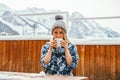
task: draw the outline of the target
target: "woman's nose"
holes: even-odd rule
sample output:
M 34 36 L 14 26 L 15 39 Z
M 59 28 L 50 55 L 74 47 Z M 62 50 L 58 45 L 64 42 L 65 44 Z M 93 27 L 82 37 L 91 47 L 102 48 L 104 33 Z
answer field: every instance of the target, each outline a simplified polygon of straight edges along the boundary
M 59 38 L 60 38 L 60 34 L 57 34 L 56 37 Z

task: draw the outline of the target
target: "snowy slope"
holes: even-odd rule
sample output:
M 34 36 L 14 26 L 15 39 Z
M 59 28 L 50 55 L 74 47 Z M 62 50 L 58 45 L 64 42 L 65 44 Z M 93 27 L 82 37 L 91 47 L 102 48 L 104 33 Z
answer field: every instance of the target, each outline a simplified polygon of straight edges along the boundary
M 112 30 L 112 29 L 104 27 L 97 23 L 93 20 L 84 20 L 86 19 L 82 20 L 76 19 L 77 20 L 72 20 L 71 23 L 71 28 L 69 32 L 69 36 L 71 37 L 78 38 L 82 39 L 81 38 L 87 39 L 90 38 L 120 38 L 120 34 L 115 31 Z M 73 13 L 72 17 L 74 18 L 78 17 L 81 18 L 79 17 L 83 18 L 83 16 L 79 15 L 81 14 L 76 12 L 74 13 Z

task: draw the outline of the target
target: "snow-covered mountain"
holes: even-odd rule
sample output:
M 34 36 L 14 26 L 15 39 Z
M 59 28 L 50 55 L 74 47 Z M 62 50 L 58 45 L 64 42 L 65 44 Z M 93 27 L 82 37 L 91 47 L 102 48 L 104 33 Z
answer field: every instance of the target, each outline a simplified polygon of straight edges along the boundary
M 12 29 L 7 25 L 4 23 L 0 21 L 0 29 L 1 35 L 6 35 L 4 34 L 9 35 L 9 33 L 12 35 L 18 35 L 18 32 L 17 32 Z
M 93 20 L 88 20 L 84 19 L 82 20 L 76 19 L 78 20 L 72 20 L 71 23 L 71 28 L 69 32 L 69 36 L 71 37 L 78 38 L 120 38 L 120 34 L 113 30 L 107 27 L 104 27 L 99 24 Z M 85 18 L 81 15 L 79 14 L 81 13 L 75 12 L 74 12 L 71 17 L 74 18 Z
M 11 11 L 12 13 L 12 10 L 10 8 L 3 4 L 0 4 L 0 16 L 6 11 Z
M 10 35 L 31 35 L 36 34 L 38 35 L 45 34 L 49 35 L 50 33 L 51 27 L 54 21 L 54 18 L 55 14 L 51 15 L 43 15 L 37 16 L 39 15 L 35 16 L 36 15 L 32 16 L 13 16 L 11 15 L 30 14 L 40 13 L 55 12 L 59 12 L 57 11 L 61 12 L 58 10 L 48 11 L 44 9 L 40 9 L 33 7 L 35 8 L 28 8 L 24 10 L 21 10 L 17 11 L 19 10 L 14 11 L 9 8 L 3 4 L 0 4 L 0 15 L 3 17 L 0 17 L 0 34 L 4 32 L 8 33 Z M 76 20 L 69 21 L 70 25 L 71 24 L 68 30 L 69 30 L 68 33 L 69 37 L 76 38 L 81 38 L 79 39 L 84 38 L 120 38 L 120 34 L 107 27 L 104 27 L 99 24 L 93 20 L 80 20 L 76 19 Z M 83 16 L 79 13 L 78 12 L 74 12 L 71 16 L 68 17 L 71 18 L 82 18 L 85 16 Z

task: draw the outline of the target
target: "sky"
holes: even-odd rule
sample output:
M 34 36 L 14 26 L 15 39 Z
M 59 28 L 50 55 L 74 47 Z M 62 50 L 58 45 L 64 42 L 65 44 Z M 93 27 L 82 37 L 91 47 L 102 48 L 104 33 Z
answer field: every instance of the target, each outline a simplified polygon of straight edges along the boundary
M 0 3 L 3 3 L 10 7 L 11 9 L 16 10 L 26 9 L 26 8 L 30 7 L 45 8 L 47 10 L 53 10 L 57 9 L 58 11 L 58 9 L 63 11 L 67 11 L 71 13 L 75 11 L 79 12 L 85 16 L 87 17 L 100 16 L 120 16 L 120 0 L 0 0 Z
M 68 11 L 70 15 L 73 12 L 77 11 L 78 12 L 82 14 L 83 16 L 88 17 L 100 17 L 109 16 L 107 17 L 112 16 L 120 16 L 120 0 L 0 0 L 0 3 L 2 3 L 6 5 L 12 9 L 13 10 L 20 10 L 33 7 L 42 8 L 43 8 L 47 10 L 55 10 Z M 120 27 L 116 27 L 115 29 L 120 30 Z M 119 18 L 119 23 L 120 23 L 120 19 Z M 119 24 L 116 25 L 120 25 L 120 24 Z

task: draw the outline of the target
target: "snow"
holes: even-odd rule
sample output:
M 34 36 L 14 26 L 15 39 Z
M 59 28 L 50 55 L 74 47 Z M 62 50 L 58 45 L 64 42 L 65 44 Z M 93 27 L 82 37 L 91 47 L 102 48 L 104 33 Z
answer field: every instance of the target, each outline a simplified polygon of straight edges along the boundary
M 120 45 L 120 38 L 115 38 L 113 39 L 114 38 L 110 38 L 108 39 L 109 38 L 103 39 L 97 39 L 99 38 L 95 39 L 74 39 L 70 38 L 70 40 L 73 44 L 80 45 Z M 0 40 L 50 40 L 52 37 L 52 35 L 33 35 L 21 36 L 17 35 L 19 36 L 0 36 Z
M 0 5 L 1 7 L 2 5 L 2 9 L 0 8 L 1 11 L 0 12 L 4 12 L 4 16 L 8 16 L 13 15 L 16 13 L 17 15 L 29 13 L 33 13 L 33 17 L 32 15 L 24 16 L 11 16 L 11 18 L 0 17 L 0 21 L 5 24 L 9 26 L 7 27 L 13 28 L 11 29 L 15 31 L 20 34 L 18 35 L 19 34 L 14 34 L 19 36 L 24 35 L 30 35 L 28 36 L 41 35 L 50 34 L 50 31 L 54 21 L 54 17 L 56 14 L 51 14 L 50 15 L 50 11 L 47 11 L 43 9 L 39 9 L 34 7 L 35 8 L 29 8 L 25 10 L 13 11 L 6 6 L 1 4 Z M 80 14 L 81 13 L 76 12 L 74 13 L 70 16 L 71 15 L 67 16 L 66 17 L 67 13 L 63 13 L 62 14 L 65 18 L 64 20 L 66 24 L 67 24 L 68 20 L 66 20 L 70 18 L 72 19 L 74 20 L 69 21 L 69 25 L 67 25 L 68 34 L 69 37 L 75 39 L 73 38 L 78 39 L 82 39 L 86 40 L 93 39 L 97 38 L 97 39 L 101 38 L 102 39 L 110 38 L 114 39 L 115 38 L 119 38 L 120 40 L 120 34 L 113 30 L 102 26 L 93 20 L 84 20 L 74 19 L 72 18 L 83 18 L 85 17 Z M 6 14 L 8 13 L 4 11 L 7 10 L 8 10 L 10 14 Z M 10 32 L 8 37 L 10 37 L 11 33 Z M 4 28 L 3 30 L 2 28 L 0 33 L 4 30 Z M 24 38 L 27 39 L 31 39 L 31 38 Z M 41 14 L 38 15 L 38 13 L 41 13 Z M 57 14 L 61 14 L 61 13 L 57 13 Z M 49 12 L 48 14 L 45 13 Z M 37 15 L 34 14 L 36 14 L 37 12 Z M 22 38 L 17 38 L 20 39 Z M 35 38 L 32 38 L 32 40 L 33 39 Z M 37 39 L 36 37 L 35 39 Z

